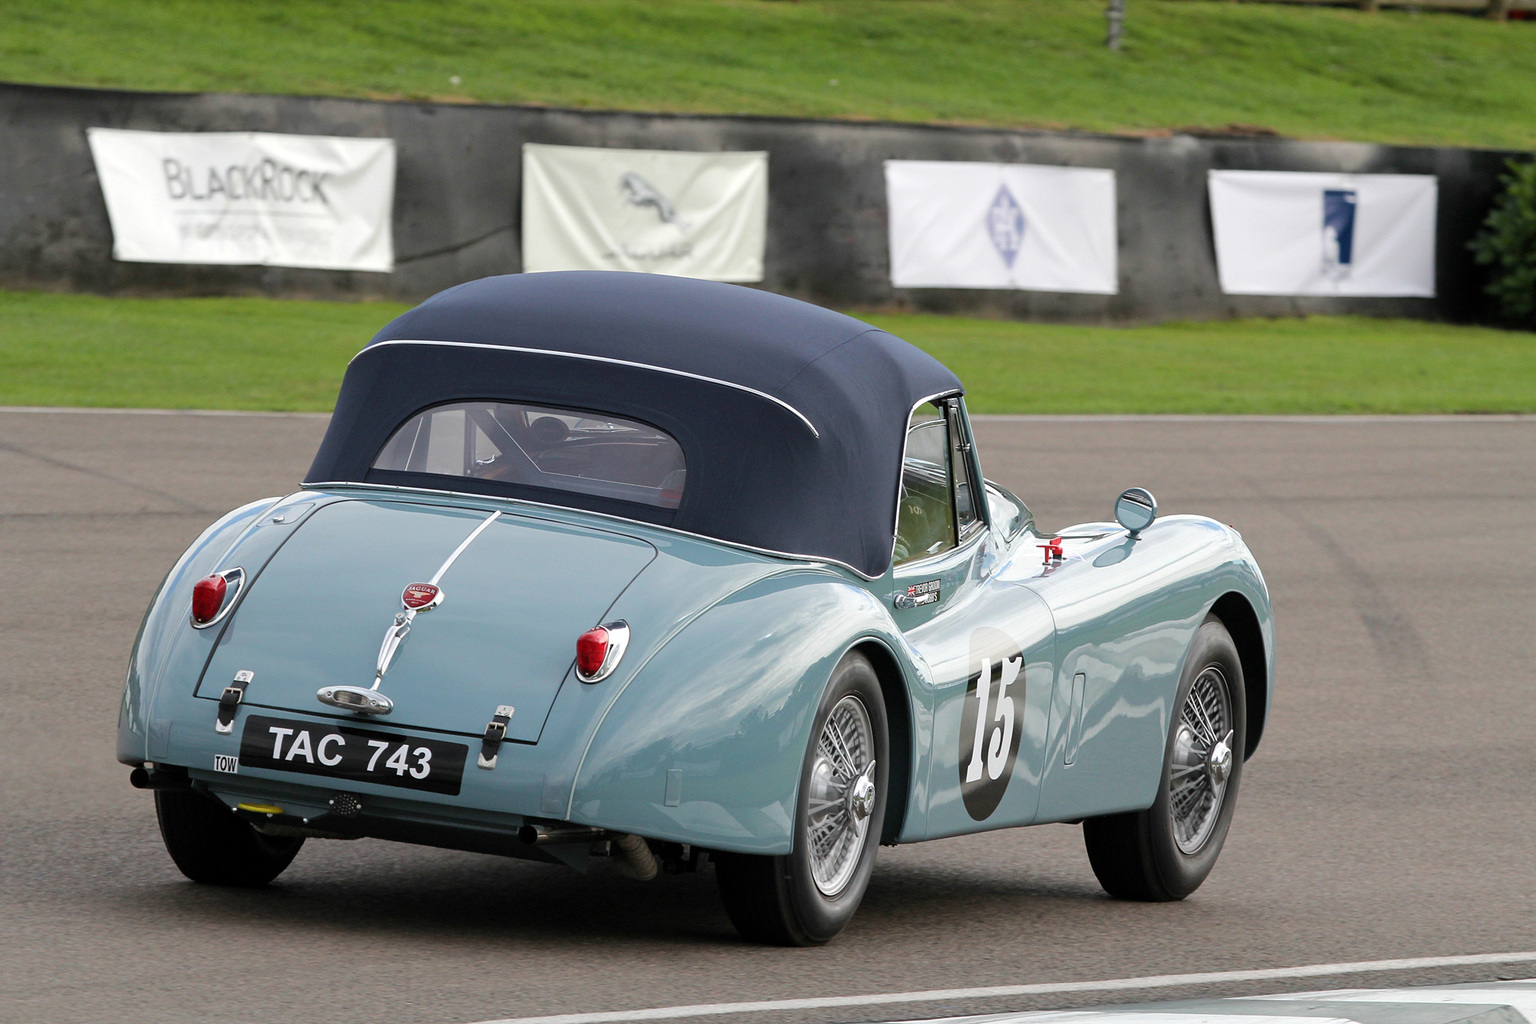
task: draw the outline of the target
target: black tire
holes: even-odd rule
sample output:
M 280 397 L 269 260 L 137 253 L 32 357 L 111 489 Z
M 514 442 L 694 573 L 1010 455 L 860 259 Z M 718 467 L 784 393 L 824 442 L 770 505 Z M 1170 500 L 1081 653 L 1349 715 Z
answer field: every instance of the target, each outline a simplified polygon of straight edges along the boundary
M 1201 885 L 1217 861 L 1233 816 L 1242 770 L 1246 724 L 1245 686 L 1238 652 L 1224 625 L 1212 615 L 1201 626 L 1193 639 L 1177 693 L 1156 800 L 1147 810 L 1086 819 L 1083 824 L 1085 842 L 1093 871 L 1107 894 L 1120 899 L 1161 902 L 1184 899 Z M 1180 741 L 1182 715 L 1196 680 L 1205 685 L 1217 678 L 1225 689 L 1230 713 L 1230 773 L 1219 796 L 1220 805 L 1203 836 L 1186 834 L 1182 847 L 1171 810 L 1176 749 Z
M 726 911 L 740 934 L 749 941 L 788 946 L 821 945 L 836 936 L 853 916 L 867 888 L 879 844 L 886 808 L 890 759 L 888 726 L 879 680 L 866 657 L 851 651 L 837 665 L 820 704 L 803 763 L 795 823 L 794 850 L 784 857 L 721 853 L 715 855 L 717 881 Z M 821 891 L 812 868 L 809 837 L 811 781 L 818 759 L 819 740 L 834 709 L 849 696 L 856 698 L 868 716 L 874 752 L 874 801 L 850 877 L 831 896 Z
M 303 838 L 265 836 L 213 798 L 191 790 L 156 790 L 155 795 L 157 818 L 166 849 L 181 872 L 194 882 L 230 886 L 262 886 L 272 881 L 293 861 L 303 843 Z

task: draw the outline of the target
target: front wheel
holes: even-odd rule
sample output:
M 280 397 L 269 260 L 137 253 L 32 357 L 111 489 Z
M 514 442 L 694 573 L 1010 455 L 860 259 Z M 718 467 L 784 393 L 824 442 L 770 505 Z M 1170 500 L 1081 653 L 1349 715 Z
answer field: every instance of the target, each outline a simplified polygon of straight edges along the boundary
M 263 835 L 212 797 L 190 790 L 156 790 L 155 795 L 157 818 L 167 851 L 183 874 L 193 881 L 226 886 L 261 886 L 270 882 L 292 862 L 303 842 L 303 838 L 274 837 Z
M 1116 898 L 1149 901 L 1181 900 L 1199 887 L 1214 866 L 1225 839 L 1235 807 L 1244 754 L 1246 716 L 1244 679 L 1236 646 L 1221 621 L 1212 616 L 1203 623 L 1193 639 L 1174 705 L 1177 709 L 1166 744 L 1164 763 L 1156 801 L 1148 810 L 1087 819 L 1082 826 L 1091 866 L 1105 891 Z
M 792 853 L 784 856 L 716 855 L 717 879 L 726 911 L 739 932 L 749 940 L 780 945 L 803 946 L 823 944 L 836 935 L 852 917 L 866 889 L 873 867 L 885 816 L 889 765 L 888 728 L 879 681 L 867 658 L 852 651 L 837 664 L 819 708 L 801 773 Z

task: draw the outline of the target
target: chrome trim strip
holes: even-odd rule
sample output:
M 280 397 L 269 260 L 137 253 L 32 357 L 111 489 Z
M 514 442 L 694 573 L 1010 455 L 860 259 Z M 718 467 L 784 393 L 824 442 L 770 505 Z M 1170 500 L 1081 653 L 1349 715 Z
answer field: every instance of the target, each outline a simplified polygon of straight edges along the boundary
M 376 664 L 376 674 L 373 689 L 377 690 L 400 645 L 411 630 L 414 619 L 418 613 L 436 607 L 446 595 L 440 590 L 432 602 L 419 608 L 404 606 L 396 615 L 381 644 Z M 478 536 L 492 523 L 501 517 L 502 512 L 494 511 L 476 526 L 474 530 L 458 545 L 439 568 L 428 583 L 435 588 L 445 573 Z M 326 700 L 322 692 L 321 699 Z
M 834 558 L 774 550 L 696 533 L 669 526 L 571 506 L 540 502 L 529 499 L 460 491 L 354 481 L 305 482 L 305 488 L 349 489 L 404 492 L 414 494 L 437 495 L 462 500 L 519 505 L 577 515 L 595 517 L 649 530 L 656 530 L 769 557 L 831 566 L 845 570 L 860 579 L 868 581 L 880 580 L 885 574 L 869 575 L 846 563 Z
M 375 678 L 371 688 L 365 689 L 359 686 L 333 685 L 320 688 L 316 694 L 318 700 L 325 704 L 362 715 L 385 715 L 393 711 L 394 701 L 380 691 L 380 687 L 398 649 L 412 629 L 414 619 L 419 612 L 429 610 L 441 602 L 444 595 L 440 589 L 434 602 L 419 608 L 405 607 L 395 615 L 382 640 L 376 663 Z M 444 561 L 430 581 L 435 588 L 442 577 L 457 559 L 484 530 L 504 514 L 500 511 L 493 511 L 472 530 Z
M 819 431 L 805 414 L 784 400 L 752 387 L 721 379 L 642 362 L 592 355 L 524 347 L 434 340 L 393 339 L 369 345 L 355 355 L 349 363 L 374 350 L 393 345 L 422 345 L 469 348 L 522 353 L 576 359 L 655 371 L 722 386 L 754 395 L 767 400 L 785 409 L 804 423 L 816 439 L 820 437 Z
M 438 585 L 444 574 L 476 538 L 493 522 L 500 518 L 503 513 L 499 511 L 493 512 L 472 531 L 449 556 L 429 581 L 430 585 Z

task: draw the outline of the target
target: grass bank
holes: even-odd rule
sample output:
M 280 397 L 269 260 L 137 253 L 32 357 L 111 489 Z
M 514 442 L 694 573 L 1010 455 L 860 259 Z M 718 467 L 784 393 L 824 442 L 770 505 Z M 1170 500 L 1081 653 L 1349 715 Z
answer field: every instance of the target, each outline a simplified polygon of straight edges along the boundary
M 863 317 L 922 347 L 953 368 L 967 385 L 972 411 L 995 413 L 1343 413 L 1536 412 L 1536 334 L 1418 322 L 1345 317 L 1168 324 L 1130 329 L 1044 325 L 936 316 L 880 314 Z M 407 307 L 388 303 L 347 304 L 240 298 L 192 299 L 108 299 L 94 296 L 0 292 L 0 405 L 330 410 L 347 361 L 378 328 Z
M 756 0 L 383 0 L 363 5 L 344 0 L 156 0 L 7 0 L 0 42 L 0 80 L 160 90 L 208 90 L 980 124 L 1139 132 L 1242 123 L 1300 137 L 1525 148 L 1536 148 L 1536 23 L 1495 24 L 1464 15 L 1239 4 L 1217 0 L 1140 0 L 1130 5 L 1126 49 L 1117 55 L 1104 51 L 1104 0 L 802 0 L 793 4 Z

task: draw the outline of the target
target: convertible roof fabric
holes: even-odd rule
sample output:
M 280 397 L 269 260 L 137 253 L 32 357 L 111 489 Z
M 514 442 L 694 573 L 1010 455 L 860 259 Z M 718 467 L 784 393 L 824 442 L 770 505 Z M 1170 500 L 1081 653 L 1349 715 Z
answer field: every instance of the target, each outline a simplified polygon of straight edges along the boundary
M 940 363 L 906 342 L 858 320 L 790 298 L 734 285 L 639 273 L 567 272 L 490 277 L 445 290 L 386 325 L 348 367 L 331 423 L 307 477 L 307 482 L 384 482 L 512 496 L 617 514 L 768 550 L 841 562 L 871 578 L 890 567 L 905 429 L 911 409 L 924 399 L 961 392 L 960 381 Z M 651 423 L 673 434 L 684 450 L 688 479 L 676 513 L 603 499 L 489 481 L 375 471 L 369 468 L 394 430 L 425 407 L 468 400 L 517 401 L 617 415 Z

